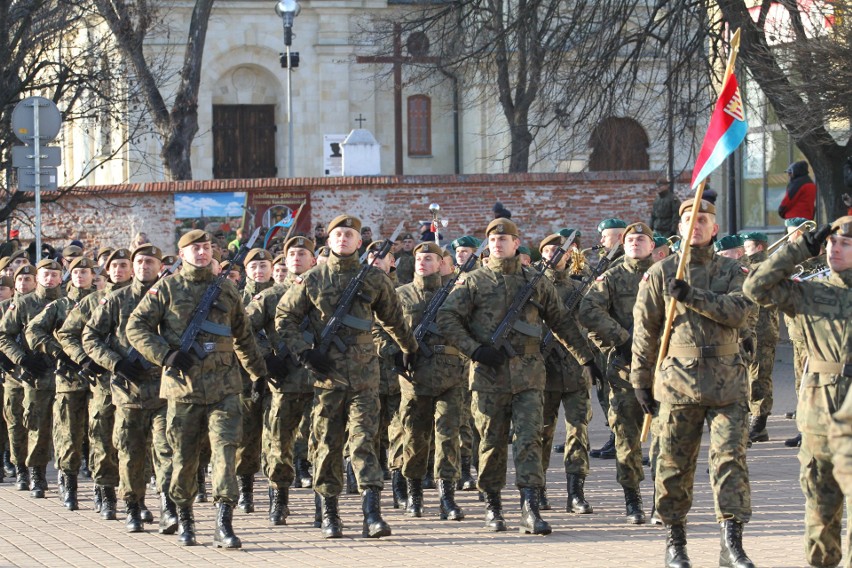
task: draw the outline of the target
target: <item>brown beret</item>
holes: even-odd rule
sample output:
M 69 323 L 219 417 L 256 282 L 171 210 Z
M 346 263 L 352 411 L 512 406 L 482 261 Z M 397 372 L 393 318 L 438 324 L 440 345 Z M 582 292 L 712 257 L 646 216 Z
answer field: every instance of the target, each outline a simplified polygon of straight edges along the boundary
M 286 258 L 285 254 L 279 254 L 274 258 L 272 262 L 273 266 L 279 264 L 285 264 Z
M 80 256 L 73 259 L 69 266 L 69 271 L 73 270 L 76 268 L 85 268 L 94 269 L 95 265 L 94 261 L 84 256 Z
M 716 214 L 716 206 L 708 201 L 702 199 L 700 203 L 699 212 L 703 213 Z M 690 199 L 682 203 L 679 209 L 679 215 L 682 216 L 684 212 L 692 209 L 694 201 L 694 199 Z
M 62 266 L 56 261 L 52 259 L 43 259 L 37 263 L 36 268 L 39 269 L 46 269 L 51 270 L 62 271 Z
M 20 275 L 35 275 L 36 271 L 35 267 L 28 264 L 20 266 L 15 272 L 14 275 L 15 280 Z
M 243 264 L 246 265 L 253 261 L 261 261 L 266 260 L 271 262 L 273 259 L 272 254 L 267 250 L 263 248 L 252 248 L 247 254 L 244 260 Z
M 121 248 L 113 251 L 108 257 L 104 266 L 108 268 L 111 262 L 115 260 L 130 260 L 131 257 L 129 249 Z
M 110 247 L 103 247 L 98 250 L 97 254 L 97 258 L 99 259 L 103 256 L 107 256 L 112 253 L 114 249 Z
M 441 253 L 444 258 L 454 258 L 453 254 L 450 250 L 446 248 L 441 248 Z
M 177 257 L 173 255 L 167 255 L 162 257 L 162 260 L 163 264 L 171 266 L 172 265 L 176 262 L 177 262 L 178 257 Z
M 131 262 L 138 255 L 153 257 L 159 260 L 162 260 L 162 253 L 161 249 L 150 243 L 146 243 L 136 247 L 131 254 Z
M 545 246 L 552 245 L 561 246 L 564 242 L 564 238 L 560 233 L 556 233 L 544 238 L 539 245 L 539 252 L 542 252 Z
M 62 253 L 62 257 L 67 258 L 75 258 L 83 255 L 83 250 L 79 247 L 75 245 L 70 245 L 63 248 Z
M 220 264 L 222 272 L 229 271 L 236 271 L 242 273 L 240 265 L 235 265 L 230 261 L 225 261 Z
M 840 236 L 847 237 L 852 237 L 852 216 L 848 215 L 839 218 L 833 222 L 831 226 L 834 231 Z
M 192 244 L 199 243 L 210 242 L 211 240 L 209 233 L 200 229 L 195 229 L 186 233 L 179 239 L 178 248 L 181 249 Z
M 520 236 L 518 228 L 516 224 L 507 218 L 496 218 L 489 223 L 485 232 L 486 237 L 490 235 L 491 233 L 511 235 L 519 238 Z
M 10 258 L 10 262 L 11 262 L 21 257 L 27 257 L 28 261 L 27 253 L 25 249 L 19 249 L 11 254 L 9 258 Z
M 361 230 L 361 220 L 353 216 L 344 214 L 333 219 L 329 224 L 327 228 L 327 233 L 329 233 L 335 228 L 340 226 L 350 228 L 360 232 Z
M 441 248 L 435 243 L 430 241 L 428 242 L 423 242 L 419 244 L 413 249 L 412 253 L 415 255 L 419 253 L 433 253 L 442 256 L 443 252 Z
M 2 257 L 4 258 L 0 258 L 0 271 L 4 270 L 8 267 L 11 262 L 11 257 Z
M 0 287 L 3 287 L 14 288 L 14 281 L 12 277 L 7 276 L 4 276 L 0 277 Z
M 411 233 L 405 233 L 400 239 L 400 241 L 409 240 L 414 240 L 414 238 Z
M 368 246 L 366 250 L 370 252 L 378 252 L 385 242 L 385 240 L 381 239 L 380 240 L 376 240 L 371 242 Z
M 315 249 L 315 245 L 313 241 L 307 237 L 301 236 L 296 236 L 289 239 L 284 245 L 283 250 L 283 254 L 287 255 L 286 254 L 289 248 L 300 248 L 305 249 L 309 251 L 313 254 Z
M 328 246 L 321 246 L 317 251 L 316 255 L 319 256 L 328 257 L 330 253 L 330 250 Z
M 648 225 L 643 222 L 638 222 L 630 225 L 625 229 L 621 237 L 621 242 L 624 243 L 627 235 L 633 233 L 639 234 L 643 234 L 647 236 L 653 240 L 653 231 Z

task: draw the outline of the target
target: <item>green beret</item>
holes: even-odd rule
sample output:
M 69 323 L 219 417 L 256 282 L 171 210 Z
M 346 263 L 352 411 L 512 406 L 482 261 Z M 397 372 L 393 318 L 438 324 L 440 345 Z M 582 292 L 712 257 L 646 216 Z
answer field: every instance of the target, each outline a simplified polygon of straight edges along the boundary
M 567 238 L 572 232 L 576 232 L 575 241 L 577 241 L 582 235 L 581 230 L 576 230 L 572 228 L 563 228 L 556 232 L 564 238 Z
M 83 256 L 80 256 L 73 259 L 68 268 L 70 272 L 71 271 L 77 268 L 86 268 L 93 269 L 95 266 L 95 262 L 88 258 Z
M 126 249 L 122 248 L 121 249 L 117 249 L 112 252 L 107 259 L 104 266 L 106 268 L 108 268 L 111 262 L 115 260 L 130 260 L 131 256 L 130 251 Z
M 477 249 L 481 244 L 480 240 L 472 236 L 467 235 L 458 238 L 453 241 L 450 246 L 454 251 L 460 247 L 467 247 Z
M 419 253 L 432 253 L 438 255 L 439 257 L 443 256 L 443 249 L 434 242 L 428 241 L 430 242 L 424 242 L 419 244 L 413 249 L 412 253 L 415 255 Z
M 516 224 L 507 218 L 496 218 L 489 223 L 485 232 L 487 238 L 491 233 L 511 235 L 518 238 L 520 237 L 518 228 Z
M 784 223 L 785 227 L 797 227 L 808 221 L 808 219 L 800 217 L 785 219 Z
M 246 265 L 253 261 L 261 261 L 266 260 L 271 262 L 273 259 L 272 254 L 268 250 L 261 248 L 254 248 L 249 251 L 244 260 L 243 264 Z
M 36 268 L 39 269 L 43 269 L 61 271 L 62 267 L 58 262 L 52 259 L 43 259 L 37 263 Z
M 360 232 L 361 230 L 361 221 L 356 217 L 344 214 L 337 217 L 332 220 L 327 227 L 326 233 L 330 233 L 335 228 L 340 226 L 350 228 Z
M 284 244 L 283 251 L 284 256 L 290 248 L 299 248 L 308 250 L 312 254 L 314 253 L 315 245 L 311 239 L 303 236 L 293 236 Z M 275 264 L 274 259 L 273 260 L 273 264 Z
M 526 246 L 519 246 L 517 250 L 518 254 L 524 254 L 528 256 L 531 256 L 531 250 Z
M 179 239 L 178 248 L 182 249 L 187 246 L 198 243 L 210 242 L 211 238 L 208 232 L 199 229 L 195 229 L 186 233 Z
M 138 255 L 153 257 L 159 260 L 163 260 L 162 252 L 159 248 L 154 245 L 150 243 L 146 243 L 136 247 L 131 254 L 131 261 Z
M 743 239 L 741 235 L 733 234 L 721 238 L 714 243 L 714 250 L 717 252 L 738 248 L 743 246 Z
M 670 243 L 668 239 L 664 237 L 660 236 L 655 236 L 653 238 L 655 245 L 655 249 L 664 246 L 670 246 Z
M 751 232 L 740 233 L 740 235 L 744 241 L 750 240 L 759 242 L 768 243 L 769 241 L 768 236 L 762 232 L 755 231 Z
M 597 229 L 598 232 L 601 233 L 605 230 L 610 229 L 623 229 L 628 226 L 626 222 L 620 219 L 616 218 L 610 218 L 602 221 L 598 224 Z

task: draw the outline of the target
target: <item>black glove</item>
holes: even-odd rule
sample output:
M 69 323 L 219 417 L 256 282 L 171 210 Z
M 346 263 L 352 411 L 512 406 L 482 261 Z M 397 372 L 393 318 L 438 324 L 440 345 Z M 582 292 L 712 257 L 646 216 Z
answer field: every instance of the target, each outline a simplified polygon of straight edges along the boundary
M 276 379 L 283 379 L 288 375 L 289 371 L 286 360 L 274 354 L 270 354 L 265 357 L 265 361 L 268 373 L 268 374 Z
M 42 353 L 37 352 L 33 353 L 29 353 L 24 356 L 21 362 L 21 366 L 32 375 L 39 375 L 46 372 L 50 367 L 50 363 L 47 357 Z
M 8 372 L 12 372 L 15 367 L 14 363 L 4 354 L 0 352 L 0 367 L 3 371 Z
M 628 365 L 629 365 L 632 359 L 632 335 L 626 342 L 616 348 L 616 352 L 619 357 Z
M 406 371 L 410 372 L 414 370 L 414 368 L 416 361 L 416 352 L 409 353 L 402 353 L 402 361 L 403 367 Z
M 812 257 L 818 256 L 821 252 L 822 247 L 828 237 L 832 232 L 832 228 L 830 224 L 824 224 L 822 227 L 815 231 L 809 231 L 802 236 L 806 247 Z
M 186 372 L 193 366 L 194 362 L 193 358 L 187 353 L 177 350 L 173 350 L 168 353 L 163 362 L 163 367 L 173 367 L 183 372 Z
M 683 280 L 672 278 L 667 281 L 667 286 L 669 294 L 679 302 L 683 302 L 691 290 L 691 286 Z
M 645 414 L 649 414 L 653 415 L 657 407 L 657 403 L 654 399 L 650 388 L 635 388 L 634 391 L 636 398 Z
M 584 380 L 592 384 L 596 384 L 604 379 L 603 374 L 600 369 L 597 365 L 593 359 L 583 366 L 582 373 Z
M 749 357 L 753 357 L 755 352 L 754 340 L 752 337 L 748 337 L 743 340 L 742 344 L 744 350 Z
M 86 372 L 90 374 L 95 374 L 99 375 L 105 373 L 106 369 L 101 366 L 89 357 L 86 357 L 81 365 L 81 369 Z
M 323 375 L 327 375 L 331 372 L 332 368 L 327 357 L 321 354 L 316 349 L 308 349 L 299 354 L 299 360 L 304 366 L 318 374 Z
M 495 368 L 501 366 L 506 360 L 506 356 L 501 350 L 489 345 L 482 345 L 473 352 L 471 359 L 474 361 Z
M 251 389 L 251 400 L 255 403 L 262 400 L 266 393 L 268 389 L 267 382 L 266 378 L 261 377 L 256 380 L 252 382 Z
M 142 378 L 143 369 L 134 362 L 133 364 L 127 360 L 123 359 L 116 364 L 114 372 L 118 376 L 134 383 Z

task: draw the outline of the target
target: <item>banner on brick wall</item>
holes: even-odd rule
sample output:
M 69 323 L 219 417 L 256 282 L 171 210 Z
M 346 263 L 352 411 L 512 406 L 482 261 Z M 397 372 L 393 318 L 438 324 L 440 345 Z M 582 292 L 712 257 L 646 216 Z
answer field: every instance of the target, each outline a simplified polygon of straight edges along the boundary
M 292 232 L 293 234 L 300 233 L 312 235 L 311 226 L 311 211 L 309 193 L 305 191 L 251 191 L 246 194 L 246 201 L 244 221 L 252 230 L 256 227 L 263 227 L 264 231 L 291 215 L 295 215 L 304 202 L 303 209 Z

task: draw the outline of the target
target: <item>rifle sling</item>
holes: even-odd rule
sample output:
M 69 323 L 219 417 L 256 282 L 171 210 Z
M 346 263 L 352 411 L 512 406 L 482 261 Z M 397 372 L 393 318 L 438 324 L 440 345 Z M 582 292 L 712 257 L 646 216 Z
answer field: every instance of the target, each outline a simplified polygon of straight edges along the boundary
M 232 331 L 230 326 L 215 323 L 208 320 L 205 320 L 200 326 L 200 330 L 206 333 L 219 336 L 226 337 L 232 337 Z
M 347 314 L 340 319 L 341 323 L 345 326 L 359 331 L 366 332 L 371 331 L 372 327 L 372 321 L 359 318 L 355 317 L 350 314 Z
M 542 334 L 542 330 L 540 326 L 536 326 L 523 321 L 519 319 L 514 322 L 513 326 L 513 330 L 518 332 L 523 335 L 531 337 L 540 338 Z

